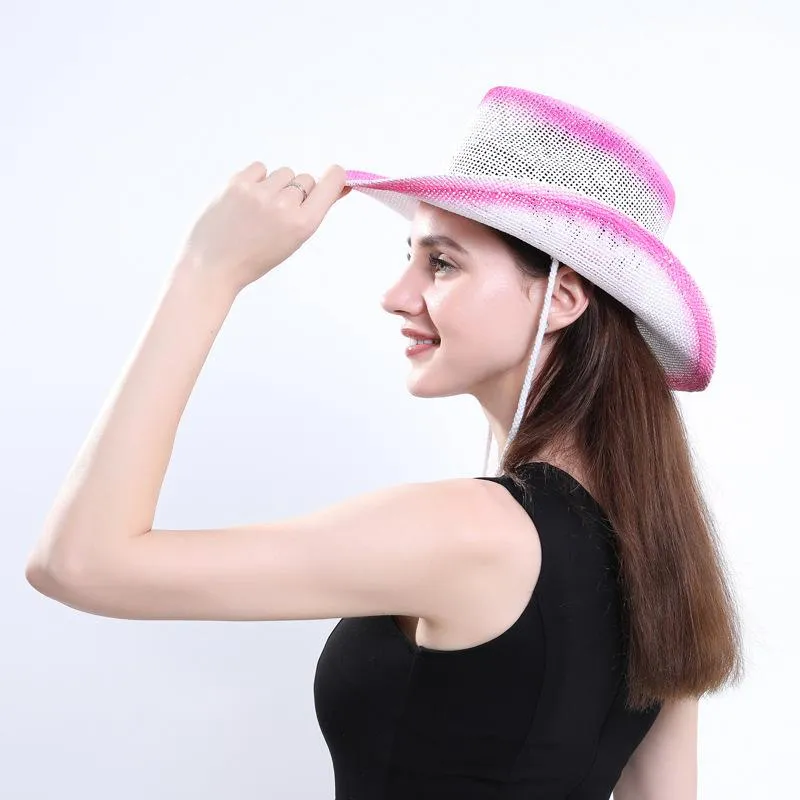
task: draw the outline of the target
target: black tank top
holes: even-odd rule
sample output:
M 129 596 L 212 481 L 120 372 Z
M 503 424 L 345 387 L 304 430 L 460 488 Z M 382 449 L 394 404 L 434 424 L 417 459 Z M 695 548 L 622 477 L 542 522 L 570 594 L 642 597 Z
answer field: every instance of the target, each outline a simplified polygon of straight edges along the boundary
M 626 762 L 655 720 L 661 704 L 643 713 L 624 709 L 627 643 L 623 622 L 614 533 L 599 504 L 571 475 L 551 465 L 538 461 L 524 467 L 525 493 L 506 476 L 478 478 L 503 484 L 532 518 L 540 536 L 542 559 L 540 574 L 527 606 L 511 627 L 492 640 L 467 649 L 440 651 L 412 644 L 391 615 L 341 619 L 327 639 L 317 665 L 314 686 L 315 712 L 333 762 L 336 800 L 608 800 Z

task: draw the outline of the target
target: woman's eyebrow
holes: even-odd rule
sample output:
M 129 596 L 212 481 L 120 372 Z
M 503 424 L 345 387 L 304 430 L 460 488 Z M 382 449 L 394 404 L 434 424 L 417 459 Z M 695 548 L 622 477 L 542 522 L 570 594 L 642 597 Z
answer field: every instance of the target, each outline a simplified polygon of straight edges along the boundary
M 417 246 L 422 247 L 447 246 L 465 255 L 469 252 L 457 242 L 448 236 L 442 235 L 427 235 L 422 237 L 417 242 Z M 407 242 L 408 246 L 411 247 L 411 239 L 409 235 Z

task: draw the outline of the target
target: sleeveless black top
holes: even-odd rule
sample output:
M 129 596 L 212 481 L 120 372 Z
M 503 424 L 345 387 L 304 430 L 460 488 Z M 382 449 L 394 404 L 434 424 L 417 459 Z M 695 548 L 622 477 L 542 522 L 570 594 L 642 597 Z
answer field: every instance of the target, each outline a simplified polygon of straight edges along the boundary
M 332 756 L 336 800 L 608 800 L 627 760 L 652 725 L 661 706 L 639 713 L 624 709 L 627 642 L 624 628 L 613 530 L 598 503 L 571 475 L 549 464 L 534 462 L 524 467 L 525 493 L 506 476 L 478 478 L 503 484 L 531 516 L 539 534 L 542 557 L 540 574 L 527 606 L 509 629 L 490 641 L 466 649 L 442 651 L 412 644 L 391 615 L 341 619 L 328 637 L 317 664 L 314 685 L 315 708 L 320 728 Z

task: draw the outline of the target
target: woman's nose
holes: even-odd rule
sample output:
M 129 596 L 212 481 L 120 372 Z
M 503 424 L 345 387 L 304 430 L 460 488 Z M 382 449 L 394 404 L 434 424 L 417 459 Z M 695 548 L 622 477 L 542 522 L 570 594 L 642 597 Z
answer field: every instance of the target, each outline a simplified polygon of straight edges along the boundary
M 406 313 L 412 315 L 418 314 L 424 305 L 421 288 L 407 271 L 400 279 L 390 286 L 381 298 L 381 306 L 388 313 Z

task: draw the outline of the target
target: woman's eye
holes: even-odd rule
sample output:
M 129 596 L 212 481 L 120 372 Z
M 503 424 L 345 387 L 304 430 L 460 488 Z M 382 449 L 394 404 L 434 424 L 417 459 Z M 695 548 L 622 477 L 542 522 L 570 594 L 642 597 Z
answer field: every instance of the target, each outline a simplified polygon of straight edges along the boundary
M 456 268 L 452 265 L 442 259 L 430 254 L 429 259 L 430 264 L 435 274 L 439 268 L 446 268 L 446 270 L 455 270 Z
M 457 269 L 454 265 L 450 264 L 442 259 L 437 257 L 430 253 L 428 257 L 430 264 L 435 274 L 440 269 L 445 269 L 445 271 L 455 270 Z M 411 261 L 411 254 L 407 253 L 407 260 Z

